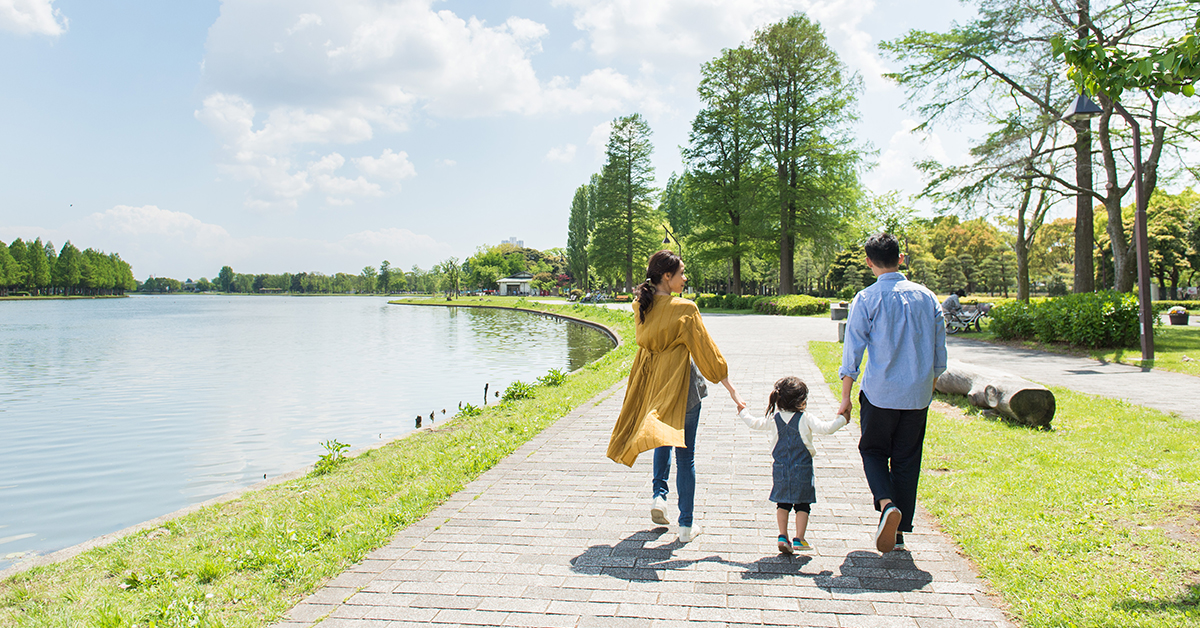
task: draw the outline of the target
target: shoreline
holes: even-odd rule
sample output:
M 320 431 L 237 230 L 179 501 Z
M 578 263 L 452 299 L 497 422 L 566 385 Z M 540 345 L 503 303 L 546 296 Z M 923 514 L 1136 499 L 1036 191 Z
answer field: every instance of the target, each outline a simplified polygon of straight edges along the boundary
M 569 315 L 514 306 L 509 306 L 498 304 L 484 304 L 472 303 L 464 304 L 449 302 L 423 303 L 394 300 L 387 303 L 391 305 L 407 305 L 431 307 L 444 307 L 448 308 L 457 307 L 480 309 L 498 309 L 518 311 L 545 316 L 578 323 L 595 329 L 605 334 L 614 344 L 613 349 L 619 348 L 622 342 L 618 334 L 606 325 Z
M 0 594 L 11 588 L 45 591 L 37 596 L 47 602 L 43 609 L 58 616 L 91 617 L 103 603 L 125 608 L 121 616 L 138 617 L 154 606 L 155 587 L 137 587 L 139 595 L 120 583 L 131 574 L 174 571 L 190 582 L 196 572 L 196 559 L 218 566 L 229 560 L 224 550 L 231 543 L 255 548 L 280 543 L 270 530 L 255 528 L 268 512 L 275 523 L 294 529 L 326 514 L 330 503 L 346 509 L 344 516 L 369 524 L 350 535 L 365 535 L 354 549 L 333 537 L 288 559 L 310 564 L 302 570 L 314 580 L 272 581 L 265 566 L 249 570 L 237 569 L 187 585 L 225 597 L 247 586 L 260 592 L 253 604 L 240 593 L 210 611 L 227 618 L 245 617 L 247 612 L 267 618 L 280 611 L 363 557 L 360 553 L 386 543 L 397 532 L 424 519 L 447 495 L 503 459 L 525 441 L 621 379 L 632 354 L 629 343 L 621 342 L 624 318 L 603 311 L 587 312 L 594 321 L 551 310 L 565 306 L 523 307 L 488 306 L 550 316 L 591 326 L 617 342 L 604 356 L 578 369 L 560 387 L 536 386 L 535 398 L 488 406 L 476 414 L 465 414 L 351 451 L 344 464 L 330 474 L 314 477 L 312 464 L 51 553 L 28 558 L 0 571 Z M 382 502 L 358 503 L 356 485 L 376 481 L 379 466 L 401 476 L 371 490 L 387 493 Z M 0 605 L 0 625 L 16 617 L 35 618 L 27 608 Z M 429 485 L 429 475 L 409 476 L 412 465 L 426 466 L 436 479 L 436 486 Z M 310 492 L 328 495 L 329 502 L 315 505 L 304 495 Z M 79 586 L 95 592 L 84 601 L 72 596 Z M 466 448 L 460 439 L 474 433 L 473 439 Z

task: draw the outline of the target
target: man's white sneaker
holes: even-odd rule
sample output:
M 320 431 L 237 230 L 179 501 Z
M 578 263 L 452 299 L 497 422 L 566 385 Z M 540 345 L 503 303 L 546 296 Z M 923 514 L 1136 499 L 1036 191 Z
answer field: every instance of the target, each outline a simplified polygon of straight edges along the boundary
M 652 522 L 661 525 L 668 525 L 669 521 L 666 515 L 667 503 L 665 499 L 661 497 L 655 497 L 653 500 L 651 510 L 650 510 Z
M 887 553 L 895 549 L 896 537 L 902 516 L 901 511 L 890 503 L 883 508 L 875 537 L 875 542 L 877 550 L 881 553 Z
M 693 522 L 693 526 L 679 528 L 679 541 L 682 543 L 687 543 L 694 539 L 702 533 L 702 529 L 699 523 Z

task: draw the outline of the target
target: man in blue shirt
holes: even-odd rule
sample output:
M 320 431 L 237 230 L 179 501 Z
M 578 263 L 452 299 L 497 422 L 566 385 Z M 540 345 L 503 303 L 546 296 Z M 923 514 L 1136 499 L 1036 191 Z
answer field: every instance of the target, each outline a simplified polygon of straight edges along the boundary
M 932 399 L 934 382 L 946 367 L 945 328 L 942 310 L 935 295 L 922 285 L 907 280 L 898 270 L 900 261 L 899 243 L 891 234 L 876 234 L 865 242 L 866 263 L 878 280 L 863 290 L 852 301 L 846 326 L 843 360 L 839 373 L 842 379 L 842 401 L 838 412 L 849 420 L 852 405 L 851 389 L 866 350 L 867 358 L 859 396 L 861 428 L 859 448 L 866 477 L 881 517 L 874 539 L 880 553 L 904 548 L 902 532 L 911 532 L 916 499 L 928 407 Z

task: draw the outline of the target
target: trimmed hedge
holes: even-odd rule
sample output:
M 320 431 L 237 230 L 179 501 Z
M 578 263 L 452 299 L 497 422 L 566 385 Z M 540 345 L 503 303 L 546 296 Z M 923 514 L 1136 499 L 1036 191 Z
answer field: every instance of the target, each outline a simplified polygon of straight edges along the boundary
M 753 310 L 759 313 L 775 315 L 806 315 L 827 313 L 829 308 L 829 300 L 803 295 L 769 296 L 745 295 L 741 296 L 730 294 L 723 295 L 701 294 L 694 298 L 697 306 L 703 308 L 740 310 Z
M 990 330 L 1000 339 L 1036 339 L 1044 343 L 1063 342 L 1080 347 L 1093 348 L 1128 347 L 1137 344 L 1140 338 L 1138 299 L 1132 294 L 1123 294 L 1110 291 L 1074 294 L 1051 298 L 1031 304 L 1015 301 L 1000 304 L 990 311 Z
M 757 312 L 765 314 L 788 315 L 808 315 L 829 313 L 829 300 L 805 295 L 789 295 L 783 296 L 760 297 L 753 307 Z

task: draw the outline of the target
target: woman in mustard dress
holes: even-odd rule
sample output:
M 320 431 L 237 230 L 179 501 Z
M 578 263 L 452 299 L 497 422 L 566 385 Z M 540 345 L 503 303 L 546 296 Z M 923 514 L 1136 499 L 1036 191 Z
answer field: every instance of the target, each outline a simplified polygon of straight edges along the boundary
M 700 411 L 700 399 L 707 394 L 704 379 L 724 385 L 740 412 L 746 405 L 728 378 L 728 365 L 706 330 L 695 303 L 671 294 L 681 292 L 686 281 L 682 260 L 672 252 L 664 250 L 656 253 L 649 260 L 645 282 L 638 287 L 634 308 L 637 349 L 629 377 L 623 406 L 611 436 L 607 454 L 610 459 L 632 467 L 639 453 L 654 449 L 654 470 L 651 518 L 657 524 L 667 524 L 666 501 L 672 448 L 677 462 L 676 482 L 679 504 L 679 539 L 685 543 L 700 534 L 700 527 L 693 519 L 695 483 L 694 450 Z

